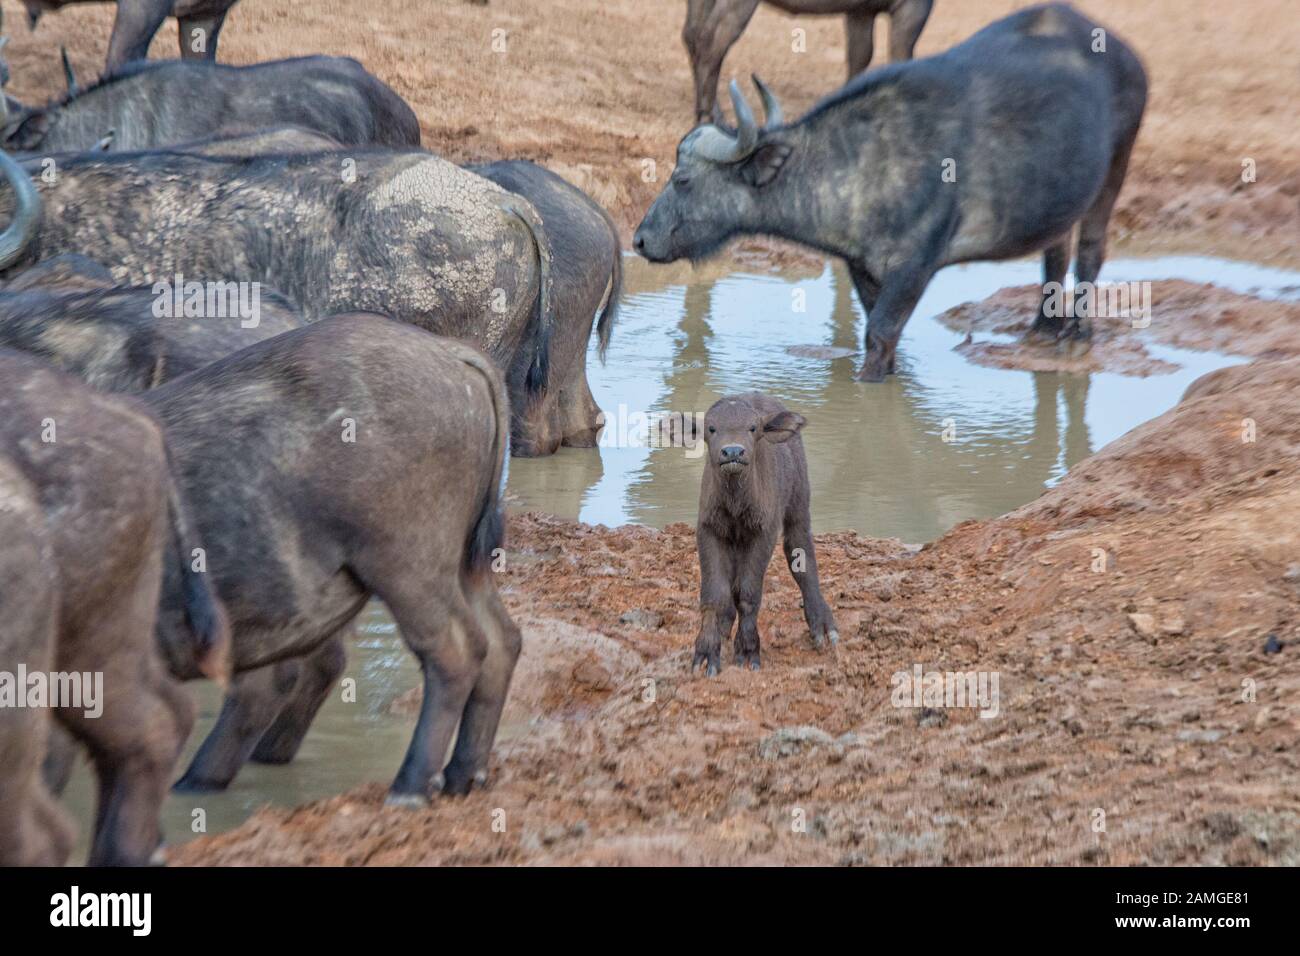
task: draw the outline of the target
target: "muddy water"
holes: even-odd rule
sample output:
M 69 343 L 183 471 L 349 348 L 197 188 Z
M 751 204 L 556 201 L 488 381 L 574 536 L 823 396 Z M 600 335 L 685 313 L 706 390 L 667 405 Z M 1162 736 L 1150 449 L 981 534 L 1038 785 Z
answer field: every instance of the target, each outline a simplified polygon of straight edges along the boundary
M 1152 353 L 1184 367 L 1178 373 L 1142 379 L 1113 375 L 1073 376 L 993 370 L 971 365 L 951 350 L 962 338 L 938 324 L 932 316 L 962 302 L 981 299 L 1001 288 L 1038 281 L 1038 265 L 1028 261 L 947 269 L 933 281 L 903 337 L 897 375 L 881 386 L 853 382 L 865 320 L 840 267 L 783 276 L 654 268 L 629 257 L 627 295 L 606 366 L 591 357 L 590 376 L 595 397 L 616 427 L 637 411 L 703 412 L 720 393 L 758 389 L 769 391 L 805 414 L 816 529 L 850 528 L 914 542 L 932 539 L 961 519 L 1001 514 L 1035 497 L 1074 463 L 1117 436 L 1172 406 L 1192 379 L 1234 358 L 1151 346 Z M 355 624 L 346 676 L 356 679 L 355 701 L 331 694 L 293 764 L 277 768 L 248 764 L 225 794 L 169 796 L 163 822 L 170 843 L 190 839 L 200 822 L 208 834 L 230 829 L 263 804 L 290 806 L 339 793 L 365 782 L 391 780 L 404 755 L 415 720 L 390 714 L 391 701 L 419 683 L 417 668 L 383 606 L 372 602 Z M 565 450 L 549 459 L 512 461 L 509 482 L 513 505 L 604 524 L 694 522 L 701 462 L 681 448 L 605 447 L 598 450 Z M 1300 295 L 1300 275 L 1216 260 L 1180 258 L 1107 263 L 1107 281 L 1174 278 L 1212 281 L 1236 290 L 1290 298 Z M 93 810 L 92 776 L 81 766 L 64 798 L 83 831 L 75 862 L 84 860 Z M 184 767 L 215 720 L 221 697 L 211 684 L 194 684 L 200 717 L 180 765 Z M 501 743 L 527 733 L 527 726 L 502 726 Z
M 1035 498 L 1073 464 L 1135 426 L 1173 406 L 1191 380 L 1236 358 L 1150 345 L 1150 354 L 1182 367 L 1176 373 L 1142 378 L 997 370 L 972 365 L 952 350 L 963 338 L 933 318 L 960 303 L 980 300 L 1004 287 L 1040 282 L 1038 261 L 983 263 L 946 269 L 933 279 L 904 333 L 899 349 L 898 373 L 882 385 L 854 382 L 866 322 L 846 272 L 840 264 L 804 275 L 709 274 L 682 267 L 655 267 L 629 257 L 627 291 L 606 366 L 590 356 L 589 381 L 608 423 L 599 451 L 568 449 L 548 459 L 511 461 L 511 505 L 607 525 L 695 522 L 701 462 L 697 452 L 679 447 L 646 447 L 645 416 L 660 413 L 702 414 L 720 394 L 756 390 L 767 391 L 805 415 L 815 531 L 847 529 L 914 542 L 929 541 L 964 519 L 996 516 Z M 1201 257 L 1108 261 L 1103 278 L 1111 282 L 1176 278 L 1213 282 L 1235 290 L 1294 297 L 1300 275 Z

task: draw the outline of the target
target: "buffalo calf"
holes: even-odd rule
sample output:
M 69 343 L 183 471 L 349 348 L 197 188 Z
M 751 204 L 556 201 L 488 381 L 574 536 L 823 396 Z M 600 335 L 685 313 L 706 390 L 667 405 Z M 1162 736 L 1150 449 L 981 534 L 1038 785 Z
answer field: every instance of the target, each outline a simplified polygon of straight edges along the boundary
M 697 544 L 701 573 L 701 624 L 691 668 L 705 664 L 709 675 L 719 673 L 722 638 L 730 633 L 738 613 L 740 619 L 734 642 L 736 663 L 757 670 L 760 665 L 760 641 L 757 625 L 765 572 L 779 534 L 787 562 L 802 594 L 805 618 L 817 648 L 839 639 L 831 610 L 820 592 L 810 516 L 810 489 L 805 455 L 799 432 L 806 420 L 766 395 L 750 394 L 720 398 L 705 415 L 705 428 L 708 456 L 702 482 L 697 529 Z
M 225 787 L 287 707 L 286 721 L 304 728 L 331 690 L 343 662 L 327 652 L 373 595 L 386 603 L 422 668 L 426 692 L 410 748 L 392 788 L 397 802 L 423 802 L 431 791 L 465 792 L 486 779 L 488 759 L 521 641 L 500 601 L 490 568 L 504 535 L 503 480 L 510 430 L 510 411 L 502 375 L 477 348 L 374 315 L 335 316 L 255 344 L 143 395 L 165 425 L 178 479 L 204 541 L 208 574 L 230 614 L 235 681 L 214 729 L 177 787 L 193 791 Z M 171 646 L 179 609 L 165 595 L 158 623 L 164 646 Z M 309 668 L 276 667 L 310 656 Z M 182 678 L 199 676 L 177 662 L 173 672 Z
M 189 530 L 182 502 L 172 482 L 161 428 L 146 409 L 131 399 L 99 394 L 34 358 L 0 348 L 0 454 L 34 491 L 43 515 L 54 581 L 33 573 L 42 566 L 34 563 L 12 584 L 34 600 L 29 615 L 54 587 L 57 627 L 51 648 L 46 624 L 36 618 L 25 634 L 7 635 L 15 620 L 5 613 L 5 664 L 25 664 L 29 675 L 45 666 L 60 675 L 59 686 L 80 687 L 75 700 L 45 700 L 62 726 L 88 749 L 100 784 L 95 828 L 90 864 L 146 864 L 160 844 L 159 813 L 175 761 L 193 722 L 192 703 L 167 673 L 154 633 L 161 600 L 177 608 L 176 626 L 169 634 L 166 658 L 196 672 L 218 677 L 224 675 L 225 618 L 204 576 L 193 570 L 190 557 L 198 543 Z M 33 746 L 40 747 L 44 729 L 28 729 L 27 748 L 12 749 L 13 734 L 0 750 L 0 779 L 29 775 Z M 26 812 L 48 817 L 28 777 Z M 13 830 L 8 814 L 21 811 L 5 802 L 0 809 L 6 820 L 0 830 Z M 56 834 L 51 857 L 61 847 Z M 0 585 L 9 594 L 9 576 Z
M 56 569 L 37 492 L 13 465 L 0 456 L 0 666 L 12 674 L 21 663 L 31 672 L 46 673 L 52 668 L 56 637 L 57 609 Z M 49 727 L 48 714 L 43 710 L 6 704 L 0 707 L 0 866 L 28 865 L 59 866 L 66 861 L 73 842 L 73 827 L 46 789 L 40 773 Z

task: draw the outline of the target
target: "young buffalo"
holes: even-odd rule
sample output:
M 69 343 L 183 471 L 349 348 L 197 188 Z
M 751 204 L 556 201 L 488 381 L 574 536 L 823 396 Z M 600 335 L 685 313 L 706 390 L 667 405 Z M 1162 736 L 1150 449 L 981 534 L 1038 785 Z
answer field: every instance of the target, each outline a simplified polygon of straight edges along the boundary
M 52 668 L 57 629 L 57 573 L 44 522 L 44 515 L 36 490 L 12 464 L 0 456 L 0 666 L 11 672 L 21 663 L 32 672 L 47 673 Z M 43 709 L 0 705 L 0 866 L 36 865 L 61 866 L 66 861 L 74 839 L 73 825 L 46 790 L 40 772 L 49 729 L 48 713 Z
M 310 699 L 291 704 L 315 712 L 333 686 L 342 661 L 324 661 L 333 673 L 319 671 L 320 650 L 338 639 L 373 595 L 385 601 L 422 668 L 426 691 L 410 749 L 391 790 L 397 803 L 424 802 L 431 791 L 462 793 L 485 780 L 488 758 L 520 645 L 519 632 L 503 609 L 490 568 L 504 535 L 503 482 L 511 415 L 502 377 L 488 357 L 474 347 L 377 316 L 356 314 L 332 317 L 253 345 L 143 395 L 165 425 L 179 483 L 205 542 L 207 572 L 230 614 L 235 682 L 212 732 L 177 787 L 191 791 L 226 787 L 282 709 L 297 677 L 311 682 Z M 285 663 L 310 655 L 312 665 L 275 693 Z M 180 608 L 164 599 L 158 622 L 163 635 L 173 632 Z M 174 661 L 177 677 L 199 676 Z
M 160 845 L 159 813 L 177 756 L 193 722 L 192 702 L 166 672 L 154 632 L 161 602 L 177 609 L 164 656 L 197 674 L 224 677 L 225 618 L 203 575 L 195 572 L 189 558 L 199 544 L 189 531 L 181 501 L 171 479 L 162 430 L 144 407 L 129 399 L 99 394 L 34 358 L 0 348 L 0 454 L 33 490 L 42 512 L 48 542 L 57 622 L 52 645 L 38 633 L 4 638 L 6 667 L 24 664 L 30 676 L 44 666 L 56 671 L 73 700 L 49 701 L 60 724 L 87 747 L 100 782 L 95 833 L 89 859 L 92 865 L 145 864 Z M 31 750 L 0 749 L 0 779 L 30 772 Z M 0 591 L 19 589 L 38 606 L 41 596 L 30 577 L 33 564 L 22 578 L 0 580 Z M 7 803 L 0 805 L 0 817 L 24 811 Z M 63 846 L 55 832 L 51 857 Z M 26 812 L 42 813 L 39 797 Z M 15 622 L 6 611 L 6 629 Z
M 801 591 L 805 617 L 816 647 L 839 640 L 831 610 L 820 592 L 810 518 L 810 491 L 805 454 L 799 433 L 806 420 L 768 396 L 754 393 L 720 398 L 705 415 L 705 435 L 709 453 L 701 487 L 697 535 L 701 574 L 701 625 L 691 669 L 706 663 L 709 676 L 719 673 L 722 638 L 730 633 L 738 611 L 741 620 L 734 641 L 735 663 L 760 668 L 760 641 L 757 625 L 764 575 L 779 533 L 787 563 Z

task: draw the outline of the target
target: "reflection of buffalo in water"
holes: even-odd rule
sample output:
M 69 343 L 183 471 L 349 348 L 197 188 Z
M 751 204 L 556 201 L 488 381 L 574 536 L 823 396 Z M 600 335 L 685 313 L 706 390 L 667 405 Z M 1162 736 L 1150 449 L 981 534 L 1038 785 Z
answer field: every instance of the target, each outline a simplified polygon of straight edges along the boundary
M 1033 499 L 1068 466 L 1092 453 L 1084 415 L 1088 376 L 1033 372 L 1034 406 L 1032 417 L 1021 430 L 1003 429 L 969 442 L 957 417 L 958 441 L 944 441 L 945 417 L 934 407 L 929 390 L 906 374 L 864 397 L 854 384 L 849 361 L 833 361 L 812 381 L 798 379 L 796 395 L 772 388 L 793 409 L 807 416 L 809 423 L 802 435 L 808 456 L 817 528 L 853 526 L 868 532 L 898 528 L 900 510 L 909 514 L 906 526 L 926 528 L 925 538 L 936 536 L 958 521 L 977 515 L 1003 513 Z M 674 411 L 706 410 L 718 397 L 715 361 L 709 357 L 715 333 L 709 321 L 716 280 L 686 286 L 674 357 L 657 407 Z M 699 470 L 680 466 L 681 447 L 652 450 L 643 468 L 644 479 L 631 483 L 628 507 L 635 520 L 657 525 L 669 520 L 692 520 Z M 860 318 L 846 273 L 838 264 L 830 274 L 835 294 L 825 341 L 836 347 L 852 347 Z M 864 433 L 847 442 L 834 419 L 844 417 L 846 407 Z M 1058 408 L 1064 403 L 1064 429 Z M 1000 477 L 990 481 L 990 469 Z

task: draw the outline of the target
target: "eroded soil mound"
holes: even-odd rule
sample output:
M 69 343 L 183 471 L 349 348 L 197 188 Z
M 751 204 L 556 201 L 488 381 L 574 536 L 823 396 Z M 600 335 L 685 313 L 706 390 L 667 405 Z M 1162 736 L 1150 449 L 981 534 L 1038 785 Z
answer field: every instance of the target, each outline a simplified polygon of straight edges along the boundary
M 842 532 L 817 537 L 823 582 L 844 636 L 836 654 L 810 649 L 794 587 L 778 559 L 770 569 L 763 615 L 764 669 L 756 674 L 728 666 L 715 680 L 688 674 L 698 582 L 690 527 L 605 529 L 528 515 L 515 521 L 504 587 L 514 612 L 556 619 L 542 656 L 520 674 L 542 719 L 534 731 L 497 747 L 491 789 L 415 812 L 384 808 L 379 784 L 292 810 L 264 809 L 235 831 L 178 847 L 171 859 L 185 864 L 686 863 L 1300 863 L 1300 771 L 1294 749 L 1300 712 L 1300 360 L 1258 362 L 1204 376 L 1174 409 L 1107 446 L 1034 502 L 998 519 L 965 523 L 923 549 Z M 997 715 L 982 719 L 973 708 L 893 706 L 893 676 L 919 665 L 926 671 L 975 671 L 998 677 Z M 624 648 L 595 653 L 592 630 Z M 576 635 L 574 653 L 560 651 L 566 627 Z
M 1114 302 L 1127 304 L 1127 314 L 1102 314 L 1093 320 L 1093 335 L 1090 343 L 1052 342 L 1030 334 L 1042 294 L 1040 286 L 1021 286 L 1002 289 L 981 301 L 962 304 L 936 316 L 938 321 L 969 336 L 956 350 L 974 363 L 996 368 L 1083 373 L 1103 371 L 1142 376 L 1176 371 L 1177 365 L 1151 355 L 1146 345 L 1153 342 L 1177 347 L 1262 358 L 1280 358 L 1300 355 L 1300 302 L 1262 299 L 1213 285 L 1163 279 Z M 1098 303 L 1111 296 L 1103 285 L 1097 295 Z M 1102 313 L 1110 312 L 1109 304 L 1098 307 Z

